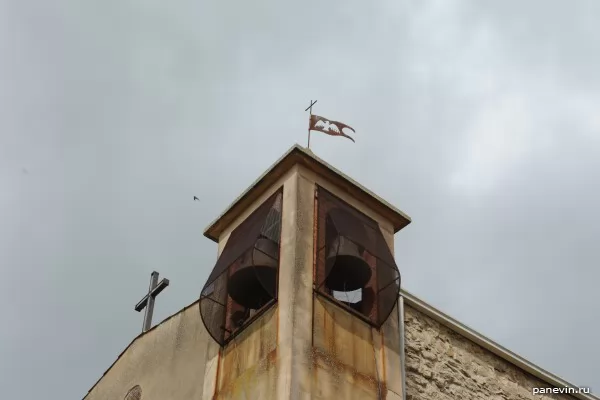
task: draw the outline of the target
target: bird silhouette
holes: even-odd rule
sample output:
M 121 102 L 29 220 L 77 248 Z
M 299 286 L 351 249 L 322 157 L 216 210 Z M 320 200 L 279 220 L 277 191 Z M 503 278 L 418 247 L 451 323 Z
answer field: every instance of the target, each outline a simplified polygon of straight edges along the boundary
M 199 198 L 196 196 L 194 196 L 194 201 L 198 200 L 199 202 Z
M 354 129 L 342 123 L 335 121 L 329 121 L 317 116 L 313 116 L 313 118 L 321 118 L 315 122 L 314 126 L 315 130 L 318 130 L 327 134 L 335 136 L 342 136 L 347 138 L 354 142 L 356 141 L 351 137 L 343 132 L 343 129 L 348 129 L 354 131 Z
M 315 124 L 315 127 L 320 128 L 324 131 L 332 131 L 339 134 L 340 132 L 339 128 L 334 124 L 329 121 L 325 121 L 321 120 Z

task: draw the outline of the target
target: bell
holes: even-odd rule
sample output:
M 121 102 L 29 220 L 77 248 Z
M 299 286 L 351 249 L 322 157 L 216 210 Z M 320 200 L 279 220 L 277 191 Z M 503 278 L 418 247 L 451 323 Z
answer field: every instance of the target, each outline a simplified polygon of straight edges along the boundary
M 326 272 L 328 272 L 326 280 L 326 286 L 335 291 L 341 291 L 346 292 L 364 288 L 371 278 L 372 272 L 370 267 L 366 261 L 362 258 L 363 249 L 353 242 L 342 236 L 337 236 L 329 245 L 329 251 L 326 260 Z
M 264 237 L 260 237 L 249 255 L 233 273 L 229 278 L 228 285 L 228 294 L 235 302 L 249 309 L 259 309 L 272 299 L 276 289 L 277 269 L 278 264 L 277 257 L 279 250 L 279 244 Z

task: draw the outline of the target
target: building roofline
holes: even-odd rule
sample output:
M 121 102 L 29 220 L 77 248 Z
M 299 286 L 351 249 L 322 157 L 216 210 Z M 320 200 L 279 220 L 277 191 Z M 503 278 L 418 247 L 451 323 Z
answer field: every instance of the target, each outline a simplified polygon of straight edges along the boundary
M 530 362 L 525 359 L 488 338 L 469 327 L 430 305 L 404 289 L 401 289 L 400 294 L 406 305 L 413 308 L 431 318 L 461 336 L 475 343 L 513 365 L 523 370 L 544 382 L 554 387 L 560 388 L 564 387 L 578 389 L 576 386 Z M 200 300 L 197 300 L 166 318 L 147 331 L 139 334 L 130 342 L 101 376 L 88 391 L 84 397 L 84 400 L 125 353 L 137 340 L 151 332 L 166 322 L 190 308 L 198 304 Z M 573 393 L 572 396 L 581 400 L 600 400 L 600 398 L 592 394 Z
M 105 371 L 102 375 L 87 392 L 83 399 L 84 400 L 113 367 L 125 353 L 137 340 L 151 332 L 161 325 L 190 308 L 199 303 L 199 299 L 188 305 L 171 315 L 166 318 L 148 330 L 141 333 L 132 340 L 124 349 L 118 356 L 115 360 Z
M 405 304 L 417 310 L 448 328 L 461 336 L 466 338 L 515 366 L 523 370 L 546 383 L 554 387 L 560 388 L 564 387 L 578 389 L 576 386 L 528 361 L 522 357 L 500 345 L 430 305 L 403 289 L 399 293 L 403 297 Z M 576 393 L 570 393 L 573 397 L 583 400 L 600 400 L 600 398 L 590 394 Z
M 378 212 L 392 223 L 395 233 L 409 224 L 412 220 L 409 216 L 346 175 L 315 155 L 311 150 L 295 144 L 260 176 L 256 181 L 231 203 L 204 231 L 204 236 L 216 242 L 221 234 L 232 222 L 240 214 L 259 196 L 267 190 L 273 183 L 287 172 L 293 165 L 300 164 L 316 172 L 329 177 L 333 183 L 342 187 L 345 191 L 361 200 Z

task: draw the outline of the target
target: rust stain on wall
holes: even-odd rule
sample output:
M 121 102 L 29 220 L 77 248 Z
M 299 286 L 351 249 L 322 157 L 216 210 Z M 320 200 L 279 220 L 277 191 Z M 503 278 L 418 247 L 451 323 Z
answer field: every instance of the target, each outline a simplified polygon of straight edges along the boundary
M 384 371 L 376 370 L 374 341 L 381 341 L 381 335 L 377 332 L 373 333 L 370 325 L 332 303 L 318 296 L 315 296 L 314 307 L 314 340 L 313 347 L 337 359 L 340 363 L 352 367 L 362 374 L 375 378 L 379 375 L 382 381 Z M 379 350 L 377 355 L 379 359 Z
M 360 372 L 355 368 L 341 362 L 335 357 L 318 349 L 313 349 L 311 356 L 311 367 L 313 374 L 313 379 L 317 384 L 313 386 L 313 395 L 317 398 L 332 398 L 355 399 L 376 398 L 380 390 L 381 394 L 381 399 L 385 399 L 387 395 L 387 386 L 381 381 L 378 390 L 378 381 L 372 376 Z
M 313 387 L 313 397 L 318 398 L 335 398 L 354 399 L 377 398 L 379 392 L 382 399 L 387 397 L 387 387 L 385 383 L 385 369 L 375 363 L 375 353 L 378 360 L 382 359 L 379 343 L 383 341 L 382 335 L 365 322 L 357 318 L 352 314 L 315 294 L 314 303 L 314 336 L 312 352 L 310 356 L 311 360 L 312 378 L 316 383 Z
M 221 390 L 212 398 L 216 400 L 233 399 L 263 399 L 267 400 L 271 399 L 276 400 L 276 391 L 274 390 L 279 370 L 277 363 L 277 348 L 267 354 L 265 358 L 261 359 L 258 363 L 249 367 L 240 374 L 234 379 L 228 380 L 228 384 L 220 389 Z
M 228 392 L 237 387 L 243 387 L 245 380 L 259 376 L 273 367 L 277 352 L 277 305 L 268 310 L 242 332 L 226 346 L 222 352 L 218 375 L 217 398 L 221 398 L 222 393 Z

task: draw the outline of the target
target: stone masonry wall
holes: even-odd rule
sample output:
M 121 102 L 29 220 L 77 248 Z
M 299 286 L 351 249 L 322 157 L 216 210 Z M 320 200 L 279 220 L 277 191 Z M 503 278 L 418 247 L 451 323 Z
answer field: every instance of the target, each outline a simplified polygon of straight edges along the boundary
M 405 331 L 407 400 L 506 400 L 553 399 L 570 400 L 575 398 L 567 394 L 532 395 L 532 388 L 550 387 L 548 385 L 476 344 L 457 334 L 420 312 L 405 305 Z

